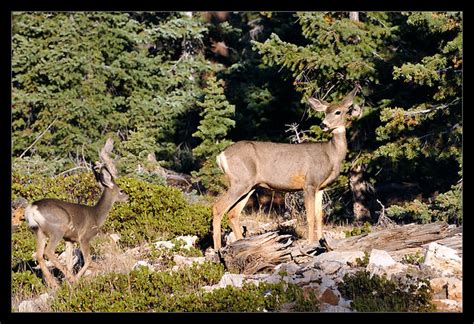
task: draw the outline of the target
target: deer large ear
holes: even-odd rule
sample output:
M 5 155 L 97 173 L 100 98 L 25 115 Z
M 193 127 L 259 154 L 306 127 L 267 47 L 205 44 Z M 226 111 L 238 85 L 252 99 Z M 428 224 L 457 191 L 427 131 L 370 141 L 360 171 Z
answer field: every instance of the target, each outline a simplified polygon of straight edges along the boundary
M 340 104 L 344 109 L 348 109 L 353 103 L 354 98 L 357 93 L 360 89 L 360 86 L 356 85 L 354 89 L 348 94 L 346 96 L 341 102 Z
M 325 102 L 311 97 L 311 98 L 308 99 L 308 101 L 311 107 L 316 111 L 321 112 L 325 112 L 329 105 L 329 104 Z

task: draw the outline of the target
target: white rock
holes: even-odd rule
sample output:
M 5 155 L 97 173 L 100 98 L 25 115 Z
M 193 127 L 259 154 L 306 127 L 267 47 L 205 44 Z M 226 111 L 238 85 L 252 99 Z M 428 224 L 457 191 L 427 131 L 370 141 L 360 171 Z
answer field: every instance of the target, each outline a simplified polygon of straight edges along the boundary
M 310 282 L 316 281 L 322 278 L 323 277 L 323 273 L 322 272 L 315 269 L 309 269 L 303 273 L 303 277 L 308 279 L 307 280 Z
M 364 253 L 360 251 L 330 251 L 330 252 L 319 254 L 321 255 L 316 256 L 312 262 L 314 266 L 322 270 L 327 274 L 333 274 L 343 267 L 350 267 L 356 264 L 356 259 L 364 257 Z
M 37 304 L 32 300 L 25 300 L 27 301 L 23 301 L 20 303 L 18 308 L 19 312 L 40 312 L 41 310 Z
M 279 273 L 283 272 L 289 275 L 295 274 L 295 273 L 301 269 L 300 266 L 297 265 L 293 263 L 285 263 L 281 264 L 278 264 L 274 269 L 274 273 L 280 274 Z
M 236 240 L 237 242 L 237 239 L 234 233 L 235 232 L 231 232 L 225 236 L 225 239 L 226 245 L 229 245 L 235 242 Z
M 438 312 L 462 312 L 462 302 L 457 301 L 448 299 L 433 299 L 432 302 L 436 307 Z
M 173 260 L 176 264 L 176 266 L 189 266 L 193 264 L 194 263 L 202 264 L 203 263 L 207 260 L 206 259 L 205 257 L 186 257 L 179 255 L 175 255 L 173 256 Z
M 326 303 L 322 303 L 320 306 L 320 312 L 330 312 L 334 313 L 347 312 L 351 312 L 353 311 L 349 308 L 344 307 L 339 305 L 331 305 Z
M 180 236 L 176 237 L 176 240 L 179 240 L 184 241 L 185 245 L 184 244 L 183 248 L 189 249 L 192 247 L 194 247 L 199 237 L 195 236 L 185 235 L 187 236 Z
M 439 244 L 435 242 L 432 242 L 426 247 L 425 258 L 423 266 L 427 266 L 441 271 L 442 275 L 445 276 L 461 274 L 462 272 L 462 260 L 455 250 L 445 246 Z
M 351 300 L 347 300 L 341 297 L 339 301 L 339 306 L 349 308 L 350 310 L 351 306 L 351 302 L 352 302 Z
M 382 250 L 373 249 L 371 252 L 369 260 L 369 265 L 375 266 L 388 267 L 396 264 L 397 263 L 386 251 Z
M 44 311 L 47 307 L 48 303 L 51 298 L 48 293 L 42 293 L 38 298 L 31 300 L 22 301 L 19 305 L 19 312 L 39 312 Z
M 222 288 L 223 288 L 229 285 L 236 287 L 242 287 L 245 277 L 245 276 L 241 274 L 237 274 L 225 273 L 217 285 Z
M 81 264 L 83 263 L 81 250 L 77 248 L 74 248 L 73 251 L 73 258 L 72 263 L 73 261 L 73 266 L 76 266 L 77 264 Z M 63 264 L 66 264 L 66 252 L 64 251 L 58 256 L 58 260 Z M 51 265 L 52 267 L 52 264 Z
M 174 244 L 172 242 L 168 241 L 158 241 L 153 243 L 154 247 L 159 249 L 162 248 L 172 249 L 174 246 Z
M 141 261 L 137 261 L 132 268 L 132 269 L 136 269 L 140 267 L 146 267 L 150 269 L 150 270 L 154 270 L 154 268 L 149 262 L 140 260 Z
M 430 286 L 432 290 L 434 295 L 439 297 L 439 299 L 450 299 L 458 301 L 462 301 L 462 280 L 452 277 L 441 277 L 439 278 L 434 278 L 430 280 Z
M 114 234 L 110 234 L 110 236 L 115 243 L 117 243 L 120 239 L 120 235 L 115 233 Z
M 326 288 L 336 287 L 336 282 L 334 280 L 327 276 L 323 276 L 321 279 L 321 287 Z
M 370 272 L 371 277 L 375 275 L 383 276 L 384 275 L 390 278 L 395 275 L 402 272 L 407 270 L 408 266 L 395 261 L 386 251 L 381 250 L 373 249 L 370 256 L 369 260 L 369 264 L 368 264 L 366 269 Z
M 330 261 L 339 262 L 345 265 L 351 265 L 356 263 L 356 259 L 358 258 L 362 259 L 364 257 L 364 253 L 361 251 L 331 251 L 329 252 L 323 253 L 319 255 L 314 258 L 315 261 L 318 262 Z
M 245 279 L 245 275 L 241 274 L 233 274 L 226 272 L 222 277 L 218 284 L 211 286 L 203 286 L 202 288 L 207 291 L 211 291 L 215 289 L 221 288 L 225 288 L 227 286 L 242 287 L 243 283 Z

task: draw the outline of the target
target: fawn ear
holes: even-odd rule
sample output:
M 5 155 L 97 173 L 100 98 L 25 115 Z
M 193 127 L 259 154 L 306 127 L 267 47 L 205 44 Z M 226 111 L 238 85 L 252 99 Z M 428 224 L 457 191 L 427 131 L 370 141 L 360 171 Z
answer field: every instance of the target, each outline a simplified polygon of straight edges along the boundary
M 354 98 L 359 90 L 360 90 L 360 86 L 356 85 L 352 91 L 346 95 L 344 99 L 340 102 L 340 105 L 345 109 L 349 109 L 349 108 L 353 103 Z
M 327 108 L 328 108 L 329 104 L 321 100 L 314 98 L 310 97 L 308 100 L 309 103 L 314 110 L 320 112 L 326 112 Z

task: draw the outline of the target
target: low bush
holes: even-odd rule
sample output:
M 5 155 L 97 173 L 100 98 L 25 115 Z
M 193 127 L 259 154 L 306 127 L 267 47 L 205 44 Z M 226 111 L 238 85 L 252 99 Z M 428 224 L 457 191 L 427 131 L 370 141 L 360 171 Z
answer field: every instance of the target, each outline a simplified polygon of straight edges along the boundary
M 356 236 L 364 234 L 367 234 L 371 232 L 371 226 L 369 222 L 365 222 L 362 226 L 359 226 L 355 227 L 351 230 L 344 231 L 346 239 L 348 237 Z
M 386 277 L 375 275 L 371 277 L 369 272 L 365 271 L 359 271 L 354 274 L 345 274 L 343 281 L 338 284 L 338 288 L 342 296 L 346 299 L 352 300 L 351 306 L 357 311 L 362 312 L 432 312 L 435 308 L 431 301 L 431 296 L 429 282 L 425 280 L 408 280 L 405 282 L 392 280 L 388 280 Z
M 11 287 L 12 289 L 11 294 L 18 299 L 22 300 L 36 296 L 42 293 L 46 292 L 46 288 L 43 283 L 41 279 L 34 273 L 30 271 L 24 271 L 20 272 L 12 272 L 12 283 Z
M 317 310 L 317 302 L 304 296 L 301 288 L 284 283 L 276 284 L 245 285 L 241 288 L 229 287 L 216 289 L 211 292 L 204 291 L 201 287 L 207 285 L 213 285 L 217 283 L 225 272 L 222 264 L 206 263 L 183 268 L 177 271 L 155 272 L 143 267 L 137 269 L 127 274 L 108 274 L 91 279 L 83 278 L 74 289 L 65 284 L 59 289 L 51 306 L 52 311 L 63 312 L 211 312 L 271 311 L 278 310 L 281 305 L 288 302 L 295 302 L 297 310 Z
M 462 186 L 460 184 L 454 186 L 448 191 L 439 195 L 429 204 L 416 200 L 399 205 L 392 205 L 386 209 L 388 216 L 398 221 L 402 221 L 406 223 L 412 222 L 427 223 L 438 221 L 444 221 L 450 223 L 462 223 L 463 214 L 462 211 Z

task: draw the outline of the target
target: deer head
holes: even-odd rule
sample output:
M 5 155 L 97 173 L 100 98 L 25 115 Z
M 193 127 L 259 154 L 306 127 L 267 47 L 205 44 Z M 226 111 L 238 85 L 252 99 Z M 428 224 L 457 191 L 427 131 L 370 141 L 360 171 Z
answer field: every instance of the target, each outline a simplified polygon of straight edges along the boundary
M 330 103 L 314 98 L 308 98 L 309 103 L 314 110 L 325 113 L 325 117 L 320 126 L 324 131 L 328 131 L 340 128 L 344 128 L 348 126 L 352 120 L 358 118 L 361 114 L 361 108 L 357 105 L 353 105 L 353 99 L 361 87 L 357 85 L 342 101 L 335 103 Z
M 95 177 L 99 184 L 105 189 L 111 190 L 113 194 L 112 196 L 115 197 L 115 201 L 122 202 L 127 202 L 129 197 L 115 184 L 114 180 L 117 176 L 117 172 L 114 161 L 111 159 L 110 154 L 113 148 L 113 138 L 108 138 L 104 146 L 101 150 L 99 154 L 100 161 L 96 162 L 95 166 L 93 170 Z

